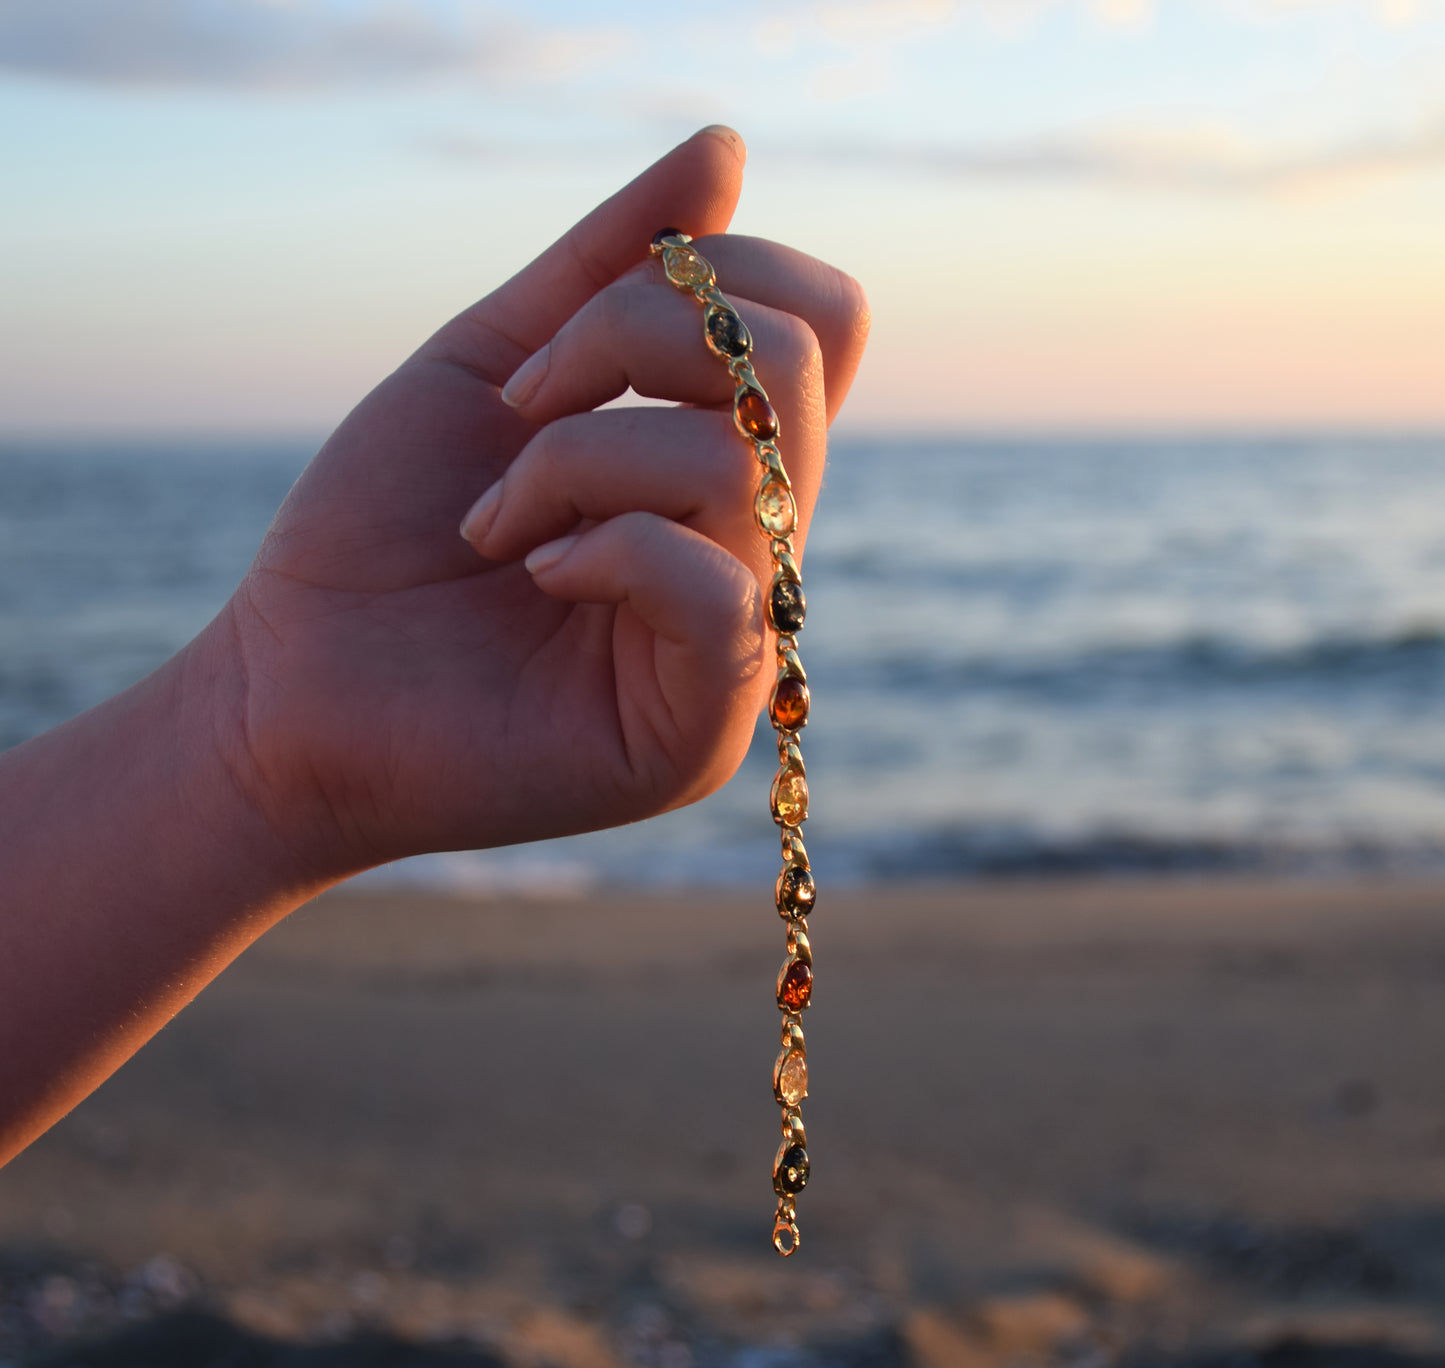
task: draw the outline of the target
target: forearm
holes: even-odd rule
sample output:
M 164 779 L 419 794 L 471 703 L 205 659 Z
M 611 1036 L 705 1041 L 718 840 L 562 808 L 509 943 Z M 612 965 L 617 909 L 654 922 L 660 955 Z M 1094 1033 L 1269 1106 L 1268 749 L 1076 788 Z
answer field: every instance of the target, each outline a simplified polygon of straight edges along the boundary
M 0 1163 L 9 1159 L 98 1085 L 260 934 L 322 886 L 259 814 L 238 773 L 230 736 L 244 687 L 212 627 L 181 654 L 127 692 L 0 757 Z

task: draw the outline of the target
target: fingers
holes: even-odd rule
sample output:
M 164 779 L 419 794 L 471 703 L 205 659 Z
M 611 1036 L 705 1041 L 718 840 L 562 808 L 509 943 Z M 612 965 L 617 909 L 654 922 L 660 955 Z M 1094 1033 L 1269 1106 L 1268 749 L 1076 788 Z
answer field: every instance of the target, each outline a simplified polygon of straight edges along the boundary
M 546 423 L 564 415 L 587 411 L 632 389 L 640 395 L 688 403 L 722 405 L 732 400 L 735 384 L 726 366 L 703 343 L 703 313 L 696 300 L 664 282 L 660 267 L 652 265 L 631 273 L 594 297 L 508 381 L 502 395 L 532 422 Z M 819 344 L 805 322 L 796 316 L 736 298 L 732 301 L 753 334 L 756 363 L 765 384 L 785 384 L 815 366 Z
M 622 604 L 630 611 L 618 616 L 615 632 L 639 635 L 638 650 L 615 649 L 616 668 L 636 670 L 636 677 L 618 678 L 617 699 L 630 759 L 660 753 L 675 757 L 680 769 L 668 805 L 692 801 L 724 783 L 741 761 L 751 735 L 763 680 L 763 621 L 760 590 L 750 570 L 709 538 L 667 519 L 634 510 L 584 532 L 536 549 L 526 562 L 538 586 L 548 595 L 571 602 Z
M 682 523 L 724 546 L 759 576 L 766 572 L 767 548 L 752 510 L 762 468 L 736 433 L 730 415 L 691 408 L 655 409 L 622 408 L 562 418 L 542 429 L 500 480 L 483 497 L 464 521 L 463 534 L 483 556 L 500 561 L 518 560 L 533 548 L 576 528 L 580 522 L 602 522 L 636 509 Z
M 420 356 L 443 357 L 461 364 L 499 386 L 524 358 L 537 350 L 589 297 L 647 255 L 651 238 L 660 228 L 673 226 L 695 235 L 722 231 L 730 220 L 740 192 L 745 150 L 741 138 L 733 130 L 714 125 L 696 133 L 595 209 L 515 276 L 448 324 L 423 347 Z

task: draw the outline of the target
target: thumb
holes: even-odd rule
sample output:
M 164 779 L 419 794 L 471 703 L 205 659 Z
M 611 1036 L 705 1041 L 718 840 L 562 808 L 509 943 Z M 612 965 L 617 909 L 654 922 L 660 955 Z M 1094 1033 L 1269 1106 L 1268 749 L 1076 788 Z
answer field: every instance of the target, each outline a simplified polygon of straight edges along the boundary
M 540 349 L 591 296 L 646 256 L 654 233 L 669 226 L 697 236 L 725 231 L 740 195 L 746 149 L 739 134 L 724 126 L 712 125 L 691 136 L 590 213 L 516 275 L 442 328 L 421 350 L 420 357 L 440 357 L 463 365 L 499 387 L 527 356 Z

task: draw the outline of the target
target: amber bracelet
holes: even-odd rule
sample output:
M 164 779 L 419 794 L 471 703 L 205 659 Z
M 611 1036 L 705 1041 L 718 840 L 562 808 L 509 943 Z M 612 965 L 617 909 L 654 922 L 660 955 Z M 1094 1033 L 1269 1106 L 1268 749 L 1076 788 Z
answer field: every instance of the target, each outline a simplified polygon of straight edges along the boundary
M 668 280 L 678 289 L 693 294 L 703 308 L 703 334 L 706 347 L 725 362 L 734 380 L 733 418 L 737 429 L 752 445 L 763 472 L 754 505 L 757 521 L 769 544 L 773 573 L 765 610 L 776 635 L 777 675 L 768 707 L 776 733 L 780 766 L 771 788 L 771 814 L 780 828 L 783 866 L 775 887 L 776 906 L 787 927 L 787 955 L 776 982 L 776 1001 L 782 1015 L 781 1049 L 773 1069 L 773 1096 L 781 1109 L 782 1139 L 773 1164 L 773 1187 L 778 1200 L 771 1240 L 780 1254 L 790 1256 L 800 1245 L 795 1199 L 809 1181 L 810 1163 L 800 1105 L 808 1093 L 808 1067 L 801 1015 L 809 1005 L 814 977 L 807 921 L 817 893 L 800 830 L 808 814 L 809 793 L 798 734 L 807 721 L 811 697 L 797 649 L 797 633 L 804 627 L 805 600 L 792 542 L 797 509 L 778 446 L 779 420 L 749 360 L 753 340 L 741 317 L 717 288 L 714 268 L 695 250 L 688 235 L 668 227 L 654 237 L 650 251 L 660 258 Z

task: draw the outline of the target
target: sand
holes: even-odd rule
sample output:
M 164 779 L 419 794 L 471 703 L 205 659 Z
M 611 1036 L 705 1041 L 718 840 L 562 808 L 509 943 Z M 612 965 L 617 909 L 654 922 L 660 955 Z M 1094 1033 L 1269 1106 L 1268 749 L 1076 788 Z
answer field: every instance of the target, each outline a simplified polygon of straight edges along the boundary
M 1396 883 L 1262 883 L 1059 882 L 887 888 L 826 895 L 812 923 L 819 980 L 808 1026 L 814 1093 L 806 1107 L 815 1177 L 800 1201 L 804 1247 L 786 1264 L 768 1248 L 776 1112 L 770 1093 L 782 928 L 765 898 L 692 891 L 535 902 L 333 892 L 261 942 L 102 1090 L 0 1174 L 0 1363 L 374 1364 L 739 1365 L 1188 1364 L 1445 1364 L 1445 887 Z

